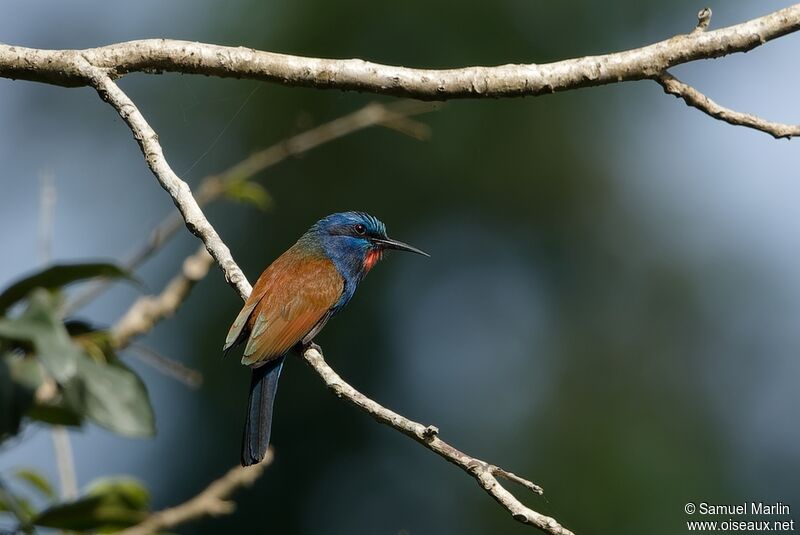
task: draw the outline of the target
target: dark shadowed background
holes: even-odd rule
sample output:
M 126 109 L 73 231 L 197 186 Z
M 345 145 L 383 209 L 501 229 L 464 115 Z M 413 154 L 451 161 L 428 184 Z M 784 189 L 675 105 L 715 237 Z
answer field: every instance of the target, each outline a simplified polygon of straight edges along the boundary
M 438 425 L 443 438 L 466 451 L 530 478 L 545 487 L 546 499 L 526 495 L 525 502 L 579 533 L 683 534 L 686 502 L 784 501 L 800 510 L 800 428 L 797 424 L 800 333 L 800 194 L 796 142 L 776 141 L 762 133 L 723 124 L 683 105 L 650 81 L 526 99 L 452 102 L 419 119 L 431 126 L 433 137 L 424 143 L 385 129 L 370 129 L 285 162 L 259 177 L 273 198 L 270 211 L 218 201 L 206 212 L 251 280 L 315 220 L 336 210 L 363 209 L 384 219 L 390 234 L 432 253 L 431 260 L 392 254 L 369 276 L 350 305 L 317 339 L 333 367 L 362 392 L 418 421 Z M 554 3 L 526 0 L 466 4 L 436 3 L 197 1 L 107 3 L 1 1 L 0 41 L 33 47 L 80 48 L 145 37 L 171 37 L 293 53 L 427 67 L 538 62 L 640 46 L 692 29 L 702 4 L 687 2 Z M 528 533 L 459 470 L 332 396 L 312 371 L 294 358 L 284 371 L 273 432 L 276 460 L 254 487 L 237 493 L 237 514 L 183 526 L 180 533 L 425 534 Z M 0 284 L 38 267 L 39 175 L 53 173 L 57 190 L 54 260 L 122 259 L 174 206 L 149 173 L 127 128 L 93 91 L 0 80 Z M 141 342 L 204 373 L 205 383 L 195 391 L 159 374 L 130 355 L 125 359 L 143 375 L 153 398 L 159 431 L 155 440 L 126 440 L 94 426 L 72 433 L 80 485 L 106 474 L 132 474 L 149 485 L 156 508 L 185 500 L 237 462 L 249 378 L 235 358 L 223 360 L 219 349 L 241 302 L 215 268 L 174 318 L 164 322 Z M 190 76 L 133 74 L 121 83 L 157 131 L 173 169 L 192 184 L 267 145 L 384 97 Z M 785 122 L 800 122 L 797 36 L 787 36 L 745 55 L 680 67 L 674 73 L 726 105 Z M 31 465 L 56 478 L 51 439 L 44 428 L 32 425 L 0 449 L 0 472 Z M 199 242 L 185 231 L 139 272 L 149 292 L 159 291 Z M 111 325 L 138 294 L 134 286 L 119 285 L 77 315 Z M 738 2 L 715 4 L 712 28 L 733 24 L 785 6 L 788 1 Z

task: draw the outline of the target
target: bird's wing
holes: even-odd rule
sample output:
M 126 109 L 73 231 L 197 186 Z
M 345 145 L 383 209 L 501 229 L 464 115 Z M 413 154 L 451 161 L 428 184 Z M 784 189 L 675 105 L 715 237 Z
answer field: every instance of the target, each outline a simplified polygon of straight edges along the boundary
M 223 349 L 226 354 L 240 342 L 243 334 L 248 334 L 242 332 L 253 310 L 258 303 L 258 299 L 252 300 L 253 293 L 246 303 L 231 326 L 227 335 Z
M 249 336 L 242 360 L 243 364 L 250 365 L 267 361 L 282 355 L 300 341 L 326 317 L 329 311 L 340 299 L 344 285 L 343 279 L 330 260 L 323 258 L 300 258 L 290 255 L 286 259 L 282 256 L 266 270 L 260 279 L 264 279 L 261 298 L 256 301 L 246 325 Z
M 233 348 L 245 339 L 249 333 L 249 329 L 246 328 L 248 322 L 254 309 L 265 295 L 267 291 L 267 285 L 271 278 L 270 273 L 274 264 L 278 263 L 279 258 L 263 272 L 257 281 L 243 307 L 231 326 L 227 335 L 223 349 L 226 355 Z

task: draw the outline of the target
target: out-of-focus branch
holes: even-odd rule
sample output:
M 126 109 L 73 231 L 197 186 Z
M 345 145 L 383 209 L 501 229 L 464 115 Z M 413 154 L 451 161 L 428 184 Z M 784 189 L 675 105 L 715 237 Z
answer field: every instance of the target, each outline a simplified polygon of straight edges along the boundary
M 737 111 L 721 106 L 696 89 L 679 80 L 669 73 L 665 72 L 655 79 L 663 88 L 665 93 L 673 95 L 684 100 L 687 105 L 695 108 L 712 117 L 730 124 L 747 127 L 767 133 L 777 139 L 796 137 L 800 136 L 800 125 L 793 125 L 768 121 L 752 114 Z
M 257 174 L 289 158 L 298 156 L 324 144 L 374 126 L 381 126 L 396 130 L 417 139 L 427 139 L 431 134 L 428 126 L 410 118 L 437 109 L 439 105 L 412 101 L 402 101 L 388 104 L 371 103 L 356 111 L 315 127 L 254 153 L 221 173 L 208 176 L 201 181 L 195 195 L 198 206 L 203 207 L 221 197 L 228 186 L 235 182 L 248 180 Z M 126 269 L 132 272 L 164 245 L 185 224 L 179 212 L 171 212 L 151 233 L 149 239 L 132 252 L 124 263 Z M 86 291 L 76 296 L 69 304 L 68 309 L 72 312 L 93 300 L 108 287 L 111 281 L 98 281 L 88 287 Z
M 168 358 L 150 347 L 140 344 L 135 343 L 130 346 L 134 353 L 140 360 L 162 374 L 172 378 L 191 388 L 199 388 L 203 381 L 203 375 L 197 370 L 190 368 L 178 361 Z
M 160 294 L 139 297 L 110 330 L 111 342 L 115 349 L 123 349 L 129 345 L 133 338 L 145 334 L 154 328 L 158 322 L 173 315 L 188 296 L 194 285 L 207 275 L 213 263 L 213 259 L 202 244 L 196 252 L 185 259 L 180 272 L 170 280 Z M 197 387 L 202 381 L 202 375 L 197 371 L 187 368 L 182 364 L 139 346 L 138 354 L 143 361 L 162 373 L 178 380 L 191 387 Z
M 43 171 L 40 175 L 40 250 L 42 265 L 50 265 L 52 258 L 52 251 L 55 217 L 55 209 L 57 193 L 54 174 L 48 171 Z M 58 474 L 61 494 L 64 499 L 74 499 L 78 493 L 77 478 L 71 442 L 68 430 L 64 426 L 54 425 L 51 429 L 51 435 Z
M 118 532 L 118 535 L 147 535 L 167 531 L 179 525 L 208 516 L 218 516 L 232 513 L 235 509 L 235 503 L 230 500 L 231 495 L 239 488 L 252 485 L 261 475 L 274 458 L 271 449 L 261 463 L 245 468 L 237 466 L 228 471 L 223 477 L 214 481 L 200 493 L 188 501 L 176 506 L 153 513 L 146 519 L 137 525 Z
M 174 314 L 177 309 L 187 296 L 196 282 L 205 277 L 213 263 L 213 259 L 202 245 L 196 252 L 185 259 L 180 273 L 171 279 L 163 291 L 158 295 L 140 297 L 111 329 L 112 342 L 116 349 L 121 349 L 127 346 L 133 337 L 144 334 L 149 331 L 161 320 Z
M 505 478 L 523 485 L 534 492 L 541 493 L 541 488 L 531 482 L 479 459 L 471 457 L 438 438 L 438 430 L 432 426 L 425 427 L 385 408 L 362 394 L 345 382 L 325 362 L 320 349 L 316 346 L 304 351 L 303 357 L 336 393 L 380 421 L 411 437 L 444 458 L 460 467 L 477 480 L 483 489 L 507 510 L 517 521 L 534 526 L 551 535 L 571 535 L 570 531 L 563 527 L 554 519 L 540 514 L 525 506 L 498 482 L 498 478 Z M 187 227 L 201 239 L 242 299 L 246 300 L 253 289 L 231 256 L 230 252 L 203 214 L 187 187 L 174 173 L 165 159 L 155 133 L 135 106 L 110 78 L 101 73 L 97 73 L 92 82 L 103 99 L 111 104 L 126 122 L 140 146 L 150 169 L 164 188 L 171 196 L 187 222 Z

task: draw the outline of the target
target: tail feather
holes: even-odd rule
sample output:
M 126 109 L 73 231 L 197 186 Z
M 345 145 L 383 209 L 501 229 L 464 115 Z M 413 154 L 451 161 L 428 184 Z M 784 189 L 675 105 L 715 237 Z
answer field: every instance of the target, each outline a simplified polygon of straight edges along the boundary
M 279 377 L 281 372 L 285 357 L 280 357 L 252 370 L 248 408 L 242 442 L 241 465 L 247 466 L 259 463 L 265 456 L 269 443 L 274 401 Z

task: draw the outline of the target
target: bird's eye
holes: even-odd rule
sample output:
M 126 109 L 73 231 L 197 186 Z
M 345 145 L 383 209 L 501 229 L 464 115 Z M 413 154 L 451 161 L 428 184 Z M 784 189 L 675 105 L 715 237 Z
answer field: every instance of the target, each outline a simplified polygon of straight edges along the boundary
M 366 232 L 366 226 L 362 224 L 356 224 L 354 228 L 356 234 L 360 235 L 364 235 Z

